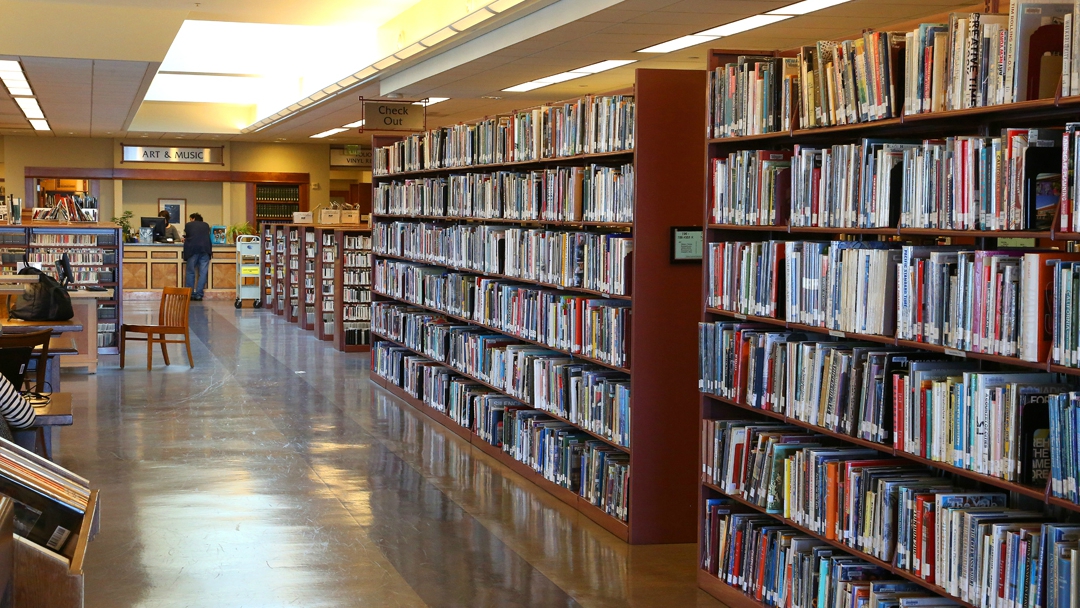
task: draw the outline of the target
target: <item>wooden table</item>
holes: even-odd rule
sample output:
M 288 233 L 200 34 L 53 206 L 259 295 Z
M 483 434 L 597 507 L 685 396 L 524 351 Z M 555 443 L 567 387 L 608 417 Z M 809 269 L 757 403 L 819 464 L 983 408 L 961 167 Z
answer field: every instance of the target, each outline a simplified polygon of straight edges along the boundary
M 98 362 L 98 301 L 113 299 L 114 289 L 103 291 L 91 291 L 85 290 L 69 291 L 75 316 L 71 320 L 59 322 L 27 321 L 12 319 L 0 321 L 3 331 L 13 333 L 26 333 L 43 330 L 47 328 L 52 329 L 54 336 L 65 333 L 72 333 L 78 354 L 69 354 L 60 359 L 60 365 L 65 368 L 73 368 L 86 367 L 90 373 L 95 373 Z

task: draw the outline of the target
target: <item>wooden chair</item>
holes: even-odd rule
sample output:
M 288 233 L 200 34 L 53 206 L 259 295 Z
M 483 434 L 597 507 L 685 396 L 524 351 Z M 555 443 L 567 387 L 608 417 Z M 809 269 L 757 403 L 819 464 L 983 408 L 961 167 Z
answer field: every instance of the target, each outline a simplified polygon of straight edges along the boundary
M 120 330 L 120 367 L 125 368 L 125 349 L 126 341 L 131 340 L 147 342 L 147 368 L 152 371 L 153 344 L 160 344 L 162 354 L 166 365 L 170 363 L 166 344 L 185 344 L 190 366 L 194 367 L 190 343 L 188 318 L 191 289 L 167 287 L 163 289 L 157 325 L 122 324 Z M 182 339 L 167 340 L 170 335 L 182 335 Z M 146 334 L 146 337 L 130 337 L 128 333 Z
M 35 384 L 29 390 L 38 393 L 49 393 L 54 392 L 55 387 L 47 387 L 47 372 L 46 368 L 52 331 L 47 330 L 21 334 L 6 334 L 0 335 L 0 348 L 15 347 L 27 347 L 32 349 L 33 357 L 36 357 Z M 34 426 L 24 429 L 12 429 L 12 434 L 17 443 L 44 457 L 49 458 L 44 427 L 40 426 Z M 29 385 L 30 380 L 28 376 L 24 380 L 24 385 Z M 21 391 L 25 387 L 15 387 Z

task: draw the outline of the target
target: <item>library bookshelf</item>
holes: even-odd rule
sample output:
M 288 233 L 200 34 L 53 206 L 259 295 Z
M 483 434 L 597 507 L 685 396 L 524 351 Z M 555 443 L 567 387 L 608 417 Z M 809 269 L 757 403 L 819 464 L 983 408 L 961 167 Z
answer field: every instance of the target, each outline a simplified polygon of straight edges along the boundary
M 264 223 L 262 227 L 262 276 L 264 307 L 309 331 L 313 331 L 319 340 L 332 341 L 339 350 L 350 352 L 368 351 L 370 340 L 368 334 L 370 315 L 370 229 L 365 226 L 281 223 Z
M 628 516 L 624 522 L 573 491 L 552 481 L 499 447 L 374 372 L 374 356 L 372 380 L 488 454 L 576 509 L 620 538 L 632 544 L 691 542 L 694 534 L 696 479 L 690 470 L 697 458 L 691 436 L 697 428 L 693 377 L 698 264 L 672 262 L 672 227 L 701 226 L 697 203 L 703 196 L 703 174 L 699 155 L 704 142 L 704 73 L 699 71 L 638 69 L 633 93 L 635 122 L 633 150 L 548 158 L 527 161 L 408 171 L 372 176 L 375 187 L 408 179 L 567 167 L 633 165 L 633 222 L 561 222 L 373 213 L 375 234 L 380 224 L 407 221 L 453 227 L 489 225 L 571 229 L 591 233 L 630 235 L 633 251 L 628 264 L 629 288 L 626 296 L 533 281 L 471 269 L 460 271 L 478 279 L 497 279 L 508 284 L 543 289 L 560 295 L 594 297 L 629 303 L 631 309 L 626 338 L 629 364 L 616 365 L 549 346 L 468 318 L 421 305 L 386 292 L 372 291 L 376 302 L 395 302 L 416 309 L 425 309 L 463 325 L 479 327 L 506 335 L 517 343 L 537 345 L 577 361 L 628 374 L 630 391 L 629 446 L 624 446 L 544 410 L 545 418 L 566 424 L 629 457 Z M 454 271 L 453 266 L 384 253 L 375 248 L 376 264 L 403 260 Z M 393 336 L 372 332 L 375 342 L 386 342 L 419 356 L 424 355 Z M 510 398 L 511 393 L 451 366 L 451 372 Z
M 55 261 L 66 253 L 69 257 L 77 286 L 98 286 L 113 290 L 110 298 L 97 300 L 97 327 L 86 327 L 77 339 L 80 352 L 92 352 L 83 340 L 96 340 L 97 354 L 117 354 L 119 328 L 123 304 L 123 242 L 119 226 L 109 223 L 81 223 L 63 224 L 56 222 L 34 222 L 21 225 L 0 225 L 0 269 L 14 275 L 16 265 L 25 255 L 55 276 Z
M 309 211 L 310 202 L 309 184 L 267 183 L 246 183 L 247 216 L 252 219 L 252 224 L 259 230 L 266 224 L 289 222 L 293 220 L 293 213 Z
M 712 162 L 734 152 L 749 150 L 790 150 L 796 145 L 824 148 L 836 144 L 858 143 L 861 138 L 941 138 L 949 136 L 994 136 L 1007 127 L 1053 128 L 1080 117 L 1080 97 L 1057 97 L 1009 104 L 930 113 L 831 127 L 786 130 L 758 135 L 706 139 L 703 219 L 706 256 L 711 244 L 729 242 L 800 241 L 805 239 L 901 242 L 905 244 L 939 244 L 946 242 L 975 250 L 995 250 L 1009 246 L 1072 249 L 1080 234 L 1059 230 L 1057 218 L 1048 230 L 958 230 L 896 227 L 878 228 L 838 228 L 779 225 L 712 224 L 713 187 Z M 702 450 L 706 450 L 705 424 L 710 421 L 737 420 L 778 420 L 793 427 L 835 440 L 838 446 L 867 448 L 879 452 L 882 458 L 902 459 L 954 480 L 959 486 L 1009 493 L 1009 507 L 1018 499 L 1029 499 L 1024 505 L 1042 503 L 1080 514 L 1080 505 L 1052 496 L 1050 487 L 1034 487 L 926 458 L 886 444 L 844 434 L 777 411 L 756 407 L 741 399 L 733 399 L 699 390 Z M 709 306 L 709 264 L 704 265 L 700 317 L 704 323 L 748 323 L 805 333 L 827 340 L 831 337 L 944 355 L 955 361 L 974 361 L 978 371 L 1041 371 L 1080 377 L 1080 368 L 1055 365 L 1048 360 L 1030 361 L 1019 358 L 958 349 L 885 335 L 838 331 L 784 320 L 786 308 L 778 302 L 777 317 L 755 316 Z M 700 558 L 706 556 L 706 499 L 729 499 L 732 512 L 764 514 L 804 535 L 879 567 L 926 590 L 971 608 L 978 605 L 949 594 L 945 589 L 909 571 L 812 530 L 784 516 L 773 513 L 737 493 L 729 494 L 703 474 L 705 453 L 699 454 L 698 539 Z M 768 605 L 706 570 L 699 559 L 697 574 L 699 587 L 729 606 L 756 608 Z M 768 55 L 759 51 L 712 50 L 709 54 L 710 70 L 732 61 L 738 55 Z M 1022 244 L 1000 239 L 1027 239 Z

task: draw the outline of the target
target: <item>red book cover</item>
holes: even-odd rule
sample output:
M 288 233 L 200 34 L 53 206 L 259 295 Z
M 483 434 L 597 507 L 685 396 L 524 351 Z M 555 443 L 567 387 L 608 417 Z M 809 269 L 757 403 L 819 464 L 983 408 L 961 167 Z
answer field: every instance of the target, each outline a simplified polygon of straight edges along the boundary
M 905 409 L 904 405 L 905 401 L 904 396 L 905 374 L 893 374 L 892 380 L 893 384 L 893 415 L 894 419 L 893 430 L 893 445 L 894 449 L 903 450 L 906 441 L 905 426 Z
M 935 582 L 936 545 L 935 502 L 933 495 L 927 495 L 928 499 L 922 502 L 921 509 L 917 511 L 921 526 L 921 545 L 922 555 L 921 559 L 922 567 L 921 576 L 930 582 Z
M 839 461 L 831 461 L 826 463 L 825 513 L 826 517 L 825 524 L 825 535 L 828 540 L 836 540 L 836 535 L 838 508 L 838 483 Z

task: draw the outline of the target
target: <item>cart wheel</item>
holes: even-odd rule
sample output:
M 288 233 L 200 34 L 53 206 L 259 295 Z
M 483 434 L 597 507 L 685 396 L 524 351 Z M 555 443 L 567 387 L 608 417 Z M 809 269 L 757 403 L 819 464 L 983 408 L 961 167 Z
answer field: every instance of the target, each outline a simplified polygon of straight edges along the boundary
M 262 307 L 262 300 L 260 299 L 256 299 L 253 303 L 253 307 L 257 309 Z
M 242 300 L 238 298 L 238 299 L 235 300 L 234 304 L 235 308 L 239 309 L 242 308 Z

